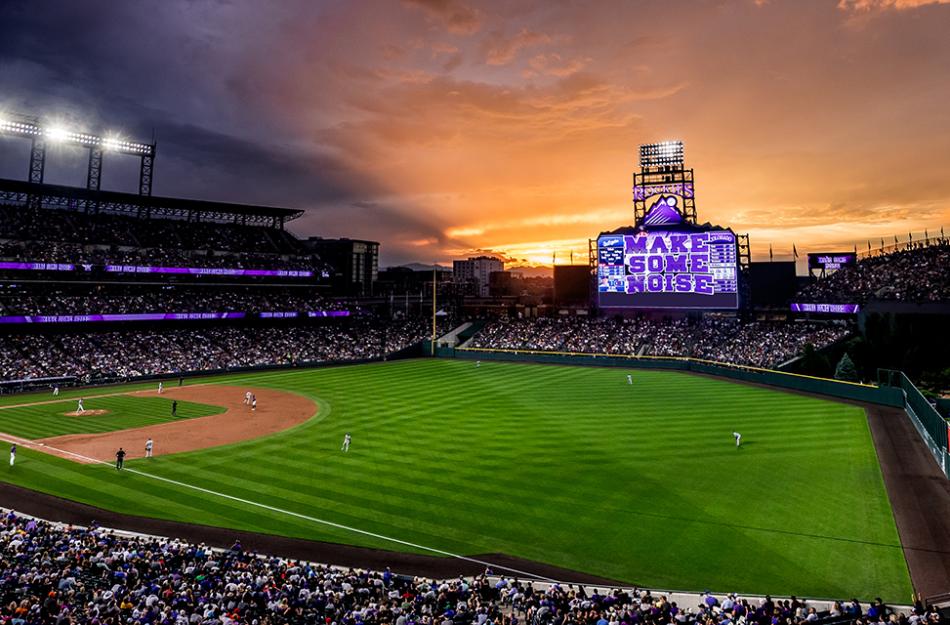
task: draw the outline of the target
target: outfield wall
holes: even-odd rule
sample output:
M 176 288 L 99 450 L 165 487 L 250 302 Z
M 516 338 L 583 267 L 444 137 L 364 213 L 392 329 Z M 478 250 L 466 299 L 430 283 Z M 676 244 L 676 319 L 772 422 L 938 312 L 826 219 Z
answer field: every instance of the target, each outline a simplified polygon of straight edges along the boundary
M 901 389 L 893 387 L 847 382 L 752 367 L 747 367 L 690 358 L 674 357 L 658 357 L 623 355 L 533 351 L 529 350 L 499 350 L 480 348 L 439 348 L 436 353 L 438 357 L 461 358 L 475 360 L 498 360 L 570 365 L 603 366 L 645 369 L 665 369 L 701 373 L 806 392 L 900 408 L 904 408 L 904 398 Z

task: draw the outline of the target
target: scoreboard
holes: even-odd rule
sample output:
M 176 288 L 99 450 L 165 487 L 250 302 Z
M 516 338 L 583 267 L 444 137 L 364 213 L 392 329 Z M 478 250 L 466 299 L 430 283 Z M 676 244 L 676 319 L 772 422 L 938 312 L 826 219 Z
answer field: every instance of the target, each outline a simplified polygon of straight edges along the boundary
M 600 307 L 695 309 L 737 309 L 739 304 L 737 236 L 731 231 L 719 229 L 681 231 L 671 230 L 641 230 L 630 234 L 605 234 L 598 237 L 598 303 Z

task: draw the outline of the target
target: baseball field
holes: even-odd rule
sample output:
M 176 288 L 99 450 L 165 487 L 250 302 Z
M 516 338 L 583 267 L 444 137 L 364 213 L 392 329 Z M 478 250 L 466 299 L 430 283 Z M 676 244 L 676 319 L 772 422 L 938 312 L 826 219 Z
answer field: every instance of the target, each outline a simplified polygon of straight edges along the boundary
M 92 417 L 68 417 L 79 391 L 0 398 L 0 429 L 8 440 L 22 440 L 15 466 L 0 469 L 1 480 L 122 513 L 399 551 L 469 555 L 500 553 L 632 584 L 672 589 L 871 598 L 906 602 L 912 593 L 910 579 L 864 411 L 857 406 L 679 372 L 611 369 L 446 360 L 413 360 L 390 363 L 261 373 L 196 380 L 153 397 L 154 384 L 82 391 L 86 408 L 105 411 Z M 166 446 L 162 432 L 196 432 L 216 418 L 211 440 L 231 423 L 249 422 L 256 436 L 204 449 L 199 434 Z M 143 441 L 145 431 L 155 438 L 156 458 L 131 458 L 121 473 L 108 464 L 115 440 Z M 303 416 L 270 433 L 256 422 L 283 415 L 285 399 Z M 257 392 L 261 406 L 253 414 L 240 400 L 243 388 Z M 353 435 L 349 452 L 340 451 L 345 433 Z M 52 456 L 57 440 L 72 452 Z M 170 401 L 179 400 L 177 416 L 170 417 Z M 736 448 L 733 431 L 742 433 L 742 447 Z

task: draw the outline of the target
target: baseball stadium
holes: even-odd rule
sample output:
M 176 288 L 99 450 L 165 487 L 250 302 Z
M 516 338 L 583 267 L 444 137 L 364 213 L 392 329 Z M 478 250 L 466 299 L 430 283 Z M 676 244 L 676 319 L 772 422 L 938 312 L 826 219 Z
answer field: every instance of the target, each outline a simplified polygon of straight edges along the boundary
M 0 169 L 0 231 L 0 441 L 9 448 L 9 465 L 0 469 L 0 616 L 3 623 L 434 625 L 796 625 L 934 625 L 950 614 L 950 361 L 950 240 L 936 221 L 921 232 L 881 235 L 879 223 L 838 242 L 799 239 L 780 257 L 741 213 L 708 212 L 682 140 L 647 141 L 653 130 L 626 136 L 632 198 L 617 184 L 625 221 L 602 220 L 583 234 L 583 247 L 540 268 L 480 247 L 382 267 L 391 240 L 344 218 L 318 228 L 305 202 L 291 208 L 266 184 L 242 201 L 218 189 L 163 194 L 203 180 L 202 165 L 183 175 L 176 143 L 105 130 L 105 125 L 25 108 L 26 95 L 0 101 Z M 408 2 L 400 10 L 437 29 L 444 5 Z M 523 33 L 505 55 L 549 43 Z M 109 189 L 113 166 L 135 190 Z M 176 181 L 162 187 L 160 152 Z M 536 57 L 530 66 L 541 76 L 550 66 Z M 460 12 L 445 32 L 468 24 Z

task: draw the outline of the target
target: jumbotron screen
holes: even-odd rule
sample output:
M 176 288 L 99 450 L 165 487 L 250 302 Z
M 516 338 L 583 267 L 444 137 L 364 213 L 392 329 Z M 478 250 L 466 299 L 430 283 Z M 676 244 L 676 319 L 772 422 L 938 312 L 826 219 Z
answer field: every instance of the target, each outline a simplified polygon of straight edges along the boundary
M 598 304 L 603 308 L 735 309 L 739 306 L 737 248 L 735 233 L 728 230 L 714 230 L 690 232 L 644 230 L 630 234 L 609 234 L 598 237 Z

